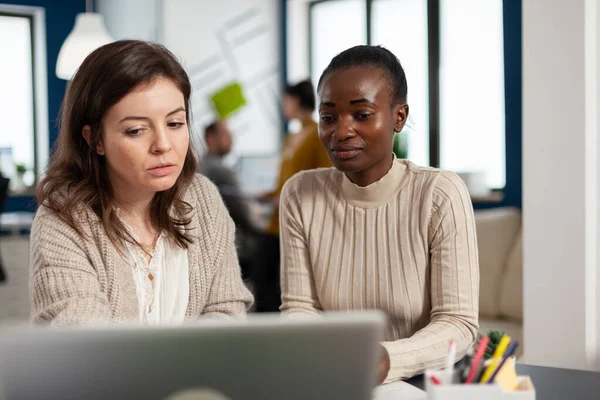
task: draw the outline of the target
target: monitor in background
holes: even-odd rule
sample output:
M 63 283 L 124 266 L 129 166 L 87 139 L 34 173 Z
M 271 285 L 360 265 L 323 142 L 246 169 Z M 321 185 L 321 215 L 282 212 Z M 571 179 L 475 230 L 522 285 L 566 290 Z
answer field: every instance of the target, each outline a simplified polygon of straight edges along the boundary
M 238 158 L 235 168 L 238 174 L 238 181 L 241 187 L 242 192 L 250 196 L 259 194 L 273 190 L 277 182 L 280 160 L 280 154 L 268 154 L 264 155 L 243 155 Z

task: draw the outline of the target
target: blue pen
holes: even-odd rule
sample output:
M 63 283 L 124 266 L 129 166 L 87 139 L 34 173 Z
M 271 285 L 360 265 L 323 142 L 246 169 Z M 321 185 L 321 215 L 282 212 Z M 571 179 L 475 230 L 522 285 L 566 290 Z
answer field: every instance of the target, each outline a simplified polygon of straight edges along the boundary
M 501 362 L 496 369 L 490 378 L 488 382 L 493 384 L 495 377 L 502 367 L 508 358 L 512 357 L 514 355 L 519 344 L 517 340 L 511 342 L 508 348 L 505 353 Z

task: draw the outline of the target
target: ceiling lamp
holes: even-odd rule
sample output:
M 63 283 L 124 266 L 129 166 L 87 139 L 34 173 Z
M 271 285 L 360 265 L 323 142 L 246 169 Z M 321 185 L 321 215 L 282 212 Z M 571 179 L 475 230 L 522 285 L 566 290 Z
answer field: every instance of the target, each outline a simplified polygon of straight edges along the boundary
M 86 0 L 86 12 L 77 15 L 74 27 L 67 37 L 60 50 L 56 67 L 56 75 L 61 79 L 70 80 L 84 60 L 91 52 L 100 47 L 113 41 L 106 28 L 101 14 L 93 12 L 93 0 Z

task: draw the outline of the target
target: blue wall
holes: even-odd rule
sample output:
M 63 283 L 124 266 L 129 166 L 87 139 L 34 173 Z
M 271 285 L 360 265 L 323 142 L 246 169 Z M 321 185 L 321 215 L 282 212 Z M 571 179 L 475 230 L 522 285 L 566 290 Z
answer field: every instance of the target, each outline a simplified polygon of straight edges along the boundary
M 506 125 L 506 184 L 503 205 L 513 206 L 521 208 L 522 202 L 522 0 L 504 0 L 503 8 L 504 16 L 504 41 L 505 63 L 505 103 Z
M 53 144 L 57 136 L 57 119 L 61 103 L 65 92 L 66 82 L 56 77 L 55 69 L 59 51 L 64 41 L 74 26 L 75 18 L 78 13 L 85 12 L 85 0 L 9 0 L 5 3 L 16 5 L 44 7 L 46 15 L 46 40 L 48 73 L 47 78 L 48 86 L 49 144 Z M 35 209 L 35 203 L 32 197 L 21 196 L 8 198 L 4 211 L 19 211 Z

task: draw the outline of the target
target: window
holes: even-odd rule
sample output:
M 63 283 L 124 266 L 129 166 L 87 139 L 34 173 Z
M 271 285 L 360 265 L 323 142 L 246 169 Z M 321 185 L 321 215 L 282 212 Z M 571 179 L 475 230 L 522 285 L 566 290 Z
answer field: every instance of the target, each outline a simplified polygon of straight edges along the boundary
M 502 188 L 505 184 L 505 140 L 503 27 L 502 22 L 502 0 L 440 0 L 440 9 L 440 167 L 458 172 L 469 171 L 484 171 L 487 187 Z
M 10 40 L 0 40 L 0 54 L 10 55 L 10 57 L 3 57 L 3 61 L 0 65 L 0 107 L 2 115 L 2 129 L 6 134 L 0 135 L 0 146 L 4 155 L 1 166 L 3 175 L 13 178 L 15 174 L 15 165 L 20 164 L 29 169 L 33 169 L 35 161 L 34 142 L 33 88 L 32 65 L 31 19 L 27 17 L 0 15 L 0 38 L 10 38 Z
M 459 172 L 483 172 L 488 188 L 500 189 L 504 187 L 506 179 L 505 146 L 503 0 L 329 0 L 312 2 L 303 0 L 310 3 L 310 31 L 309 52 L 311 77 L 315 84 L 321 73 L 333 56 L 346 48 L 360 44 L 381 44 L 397 55 L 406 72 L 408 83 L 409 120 L 404 132 L 408 134 L 409 158 L 417 164 L 434 166 Z M 288 37 L 295 33 L 288 30 Z
M 429 165 L 429 125 L 428 104 L 429 100 L 428 89 L 429 84 L 428 71 L 427 1 L 419 0 L 375 0 L 372 7 L 371 44 L 384 46 L 396 55 L 404 68 L 408 84 L 408 90 L 409 118 L 403 132 L 408 137 L 408 153 L 411 160 L 419 165 Z M 393 25 L 396 29 L 390 29 Z
M 346 49 L 355 45 L 366 44 L 366 4 L 364 0 L 332 0 L 313 3 L 310 8 L 310 32 L 311 60 L 310 64 L 311 78 L 316 87 L 320 75 L 335 55 Z
M 11 179 L 11 188 L 16 189 L 17 165 L 24 167 L 27 171 L 22 178 L 28 187 L 36 183 L 38 172 L 42 170 L 48 156 L 47 101 L 45 53 L 45 40 L 43 30 L 43 9 L 35 7 L 25 7 L 0 5 L 0 54 L 11 55 L 3 58 L 0 64 L 0 117 L 2 133 L 0 137 L 0 172 Z

